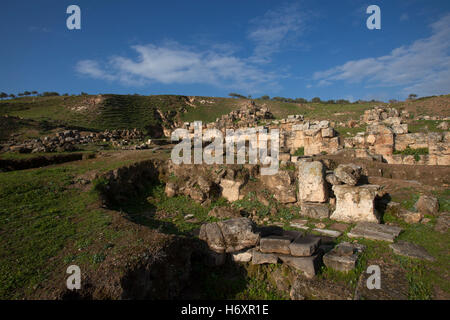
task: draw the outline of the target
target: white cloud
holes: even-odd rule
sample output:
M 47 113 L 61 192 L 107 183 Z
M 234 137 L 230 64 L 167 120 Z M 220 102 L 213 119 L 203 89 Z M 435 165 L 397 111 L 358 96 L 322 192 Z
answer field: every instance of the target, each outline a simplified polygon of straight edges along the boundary
M 430 37 L 417 40 L 410 45 L 396 48 L 390 54 L 383 56 L 349 61 L 341 65 L 322 71 L 314 73 L 313 79 L 318 81 L 318 85 L 328 85 L 337 81 L 344 81 L 352 83 L 361 82 L 367 86 L 394 87 L 398 86 L 403 87 L 401 93 L 405 94 L 413 92 L 420 95 L 427 95 L 448 93 L 450 88 L 450 14 L 449 13 L 431 25 L 432 33 Z
M 268 10 L 263 16 L 251 20 L 250 23 L 252 26 L 248 34 L 248 38 L 255 43 L 253 55 L 250 60 L 254 62 L 261 63 L 269 62 L 271 55 L 279 51 L 282 46 L 287 43 L 290 37 L 295 38 L 303 28 L 304 22 L 304 16 L 300 13 L 298 4 L 289 4 L 281 7 L 275 10 Z
M 136 59 L 119 56 L 111 57 L 102 69 L 97 61 L 85 60 L 78 62 L 76 69 L 79 73 L 97 79 L 116 80 L 126 85 L 146 84 L 156 82 L 167 84 L 190 84 L 199 83 L 234 88 L 244 89 L 248 91 L 258 92 L 259 88 L 266 86 L 276 86 L 275 75 L 265 72 L 249 64 L 244 60 L 217 50 L 198 51 L 192 48 L 183 47 L 176 43 L 172 42 L 159 46 L 153 44 L 132 46 L 132 49 L 136 51 L 138 55 Z

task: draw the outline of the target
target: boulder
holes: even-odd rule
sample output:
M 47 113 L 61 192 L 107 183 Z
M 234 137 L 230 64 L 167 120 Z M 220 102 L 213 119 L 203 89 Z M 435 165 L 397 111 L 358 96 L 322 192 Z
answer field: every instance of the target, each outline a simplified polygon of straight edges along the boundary
M 254 224 L 247 218 L 236 218 L 224 221 L 203 224 L 200 229 L 199 238 L 207 243 L 209 248 L 214 251 L 219 253 L 224 252 L 234 252 L 258 245 L 260 235 L 254 231 Z
M 298 162 L 299 169 L 298 178 L 298 200 L 302 202 L 326 202 L 328 198 L 327 195 L 327 191 L 324 178 L 324 167 L 322 163 L 318 161 L 314 161 L 310 162 Z
M 333 173 L 329 173 L 328 175 L 327 173 L 325 180 L 326 178 L 326 181 L 332 185 L 339 185 L 343 183 L 337 178 L 337 176 Z
M 351 186 L 347 185 L 336 185 L 332 188 L 336 197 L 336 209 L 332 214 L 330 218 L 339 221 L 351 223 L 356 222 L 374 222 L 379 223 L 380 217 L 375 208 L 374 201 L 379 191 L 380 187 L 376 185 Z
M 416 201 L 415 208 L 421 213 L 434 215 L 438 213 L 439 209 L 439 203 L 437 198 L 430 196 L 425 195 L 421 195 L 417 202 Z
M 334 173 L 337 178 L 342 182 L 348 185 L 355 186 L 358 182 L 361 176 L 362 169 L 361 167 L 354 164 L 341 164 L 335 169 Z
M 224 240 L 226 244 L 226 252 L 232 252 L 239 251 L 245 248 L 256 246 L 258 244 L 260 237 L 258 233 L 254 232 L 255 227 L 253 223 L 250 219 L 246 218 L 237 218 L 219 222 L 217 223 L 221 230 L 223 235 Z

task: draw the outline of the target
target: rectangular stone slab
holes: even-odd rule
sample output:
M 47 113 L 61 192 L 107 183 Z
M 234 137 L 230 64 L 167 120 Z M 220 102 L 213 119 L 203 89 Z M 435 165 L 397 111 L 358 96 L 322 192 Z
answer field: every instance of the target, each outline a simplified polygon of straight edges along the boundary
M 306 277 L 310 278 L 314 277 L 319 269 L 322 262 L 322 257 L 323 253 L 320 249 L 314 255 L 307 257 L 298 257 L 287 255 L 278 255 L 279 259 L 284 263 L 297 270 L 303 272 Z
M 261 253 L 259 250 L 255 249 L 253 250 L 252 259 L 252 264 L 275 264 L 278 262 L 278 258 L 277 255 L 270 253 Z
M 290 237 L 282 236 L 268 236 L 270 237 L 265 237 L 260 239 L 260 251 L 263 253 L 275 253 L 290 254 L 290 251 L 289 246 L 291 242 L 291 238 Z
M 320 244 L 320 239 L 321 238 L 310 235 L 306 235 L 308 236 L 299 237 L 294 240 L 290 245 L 289 247 L 290 249 L 291 255 L 296 256 L 304 257 L 305 256 L 312 256 Z
M 333 250 L 324 255 L 323 257 L 323 261 L 325 265 L 329 268 L 340 271 L 347 272 L 355 268 L 358 256 L 357 254 L 345 255 L 340 255 L 337 251 Z
M 381 224 L 365 222 L 357 224 L 347 235 L 352 238 L 367 238 L 365 239 L 384 241 L 393 242 L 395 238 L 399 235 L 402 229 L 398 227 Z

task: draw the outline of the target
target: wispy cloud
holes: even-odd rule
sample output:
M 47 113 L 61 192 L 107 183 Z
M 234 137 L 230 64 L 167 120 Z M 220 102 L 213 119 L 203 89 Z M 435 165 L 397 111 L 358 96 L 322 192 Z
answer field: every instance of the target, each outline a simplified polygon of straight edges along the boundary
M 319 86 L 328 85 L 338 81 L 344 81 L 352 83 L 362 82 L 367 86 L 394 87 L 402 87 L 401 92 L 405 94 L 413 92 L 422 95 L 449 93 L 450 84 L 450 14 L 449 13 L 431 25 L 432 32 L 430 37 L 414 41 L 411 45 L 399 47 L 393 50 L 388 55 L 377 57 L 372 57 L 356 60 L 352 60 L 327 70 L 314 73 L 313 78 Z
M 154 82 L 166 84 L 187 84 L 200 83 L 232 88 L 238 88 L 256 92 L 258 88 L 276 85 L 274 74 L 264 72 L 238 57 L 224 53 L 220 50 L 209 50 L 203 51 L 188 47 L 184 47 L 176 43 L 172 42 L 158 46 L 153 44 L 132 46 L 138 57 L 134 59 L 128 57 L 118 56 L 112 57 L 101 67 L 98 62 L 90 60 L 79 61 L 75 69 L 83 75 L 98 79 L 117 81 L 125 85 L 142 85 Z
M 300 11 L 299 5 L 295 3 L 293 4 L 285 5 L 275 10 L 269 10 L 261 17 L 254 18 L 250 21 L 251 27 L 247 37 L 255 44 L 253 55 L 250 59 L 250 61 L 260 63 L 265 63 L 270 61 L 270 57 L 275 53 L 280 51 L 281 47 L 291 40 L 298 36 L 303 29 L 305 17 Z

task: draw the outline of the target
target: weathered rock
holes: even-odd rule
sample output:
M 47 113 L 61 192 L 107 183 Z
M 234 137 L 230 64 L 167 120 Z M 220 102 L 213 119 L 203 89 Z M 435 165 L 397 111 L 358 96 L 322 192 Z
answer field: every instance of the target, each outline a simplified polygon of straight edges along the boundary
M 220 228 L 217 223 L 208 223 L 202 225 L 200 229 L 199 238 L 207 243 L 209 248 L 214 251 L 220 253 L 224 252 L 226 249 L 226 244 Z
M 321 238 L 310 235 L 298 237 L 291 243 L 290 243 L 289 247 L 291 255 L 296 256 L 312 256 L 320 244 L 320 239 Z
M 252 260 L 253 252 L 253 247 L 252 249 L 248 249 L 237 252 L 231 253 L 232 260 L 235 262 L 249 262 Z
M 259 234 L 254 232 L 254 225 L 250 219 L 246 218 L 236 218 L 228 220 L 217 222 L 218 226 L 219 226 L 226 244 L 226 252 L 233 252 L 242 250 L 242 249 L 254 246 L 258 244 L 260 238 Z
M 342 182 L 346 184 L 351 186 L 355 186 L 358 182 L 361 176 L 362 169 L 361 167 L 354 164 L 341 164 L 335 169 L 334 173 L 337 178 Z
M 278 236 L 268 236 L 270 237 L 265 237 L 260 239 L 260 251 L 263 253 L 275 253 L 290 254 L 290 251 L 289 246 L 292 240 L 288 237 Z
M 327 204 L 309 203 L 302 203 L 301 206 L 301 215 L 315 219 L 324 219 L 329 217 L 329 208 Z
M 399 214 L 400 219 L 401 218 L 407 223 L 411 224 L 418 223 L 422 220 L 423 216 L 423 214 L 419 212 L 413 212 L 405 210 L 401 210 Z
M 165 193 L 167 196 L 168 197 L 173 197 L 177 194 L 178 188 L 178 187 L 175 183 L 169 182 L 167 182 L 165 188 Z
M 399 235 L 402 230 L 400 227 L 393 226 L 381 224 L 366 222 L 360 222 L 346 235 L 352 238 L 364 238 L 372 240 L 377 240 L 384 241 L 393 242 L 395 238 Z
M 374 222 L 378 223 L 380 221 L 380 217 L 375 208 L 374 201 L 379 191 L 380 187 L 376 185 L 348 186 L 347 185 L 336 185 L 332 188 L 336 196 L 336 209 L 332 214 L 330 218 L 335 220 L 352 223 L 365 221 L 368 222 Z
M 343 183 L 337 178 L 337 176 L 333 173 L 329 173 L 328 175 L 327 173 L 325 180 L 326 178 L 326 181 L 332 185 L 339 185 Z
M 225 252 L 216 252 L 211 250 L 207 252 L 206 253 L 205 260 L 205 264 L 208 266 L 219 266 L 224 264 L 226 260 L 226 256 Z
M 421 195 L 417 202 L 416 201 L 415 207 L 418 211 L 424 214 L 430 214 L 434 215 L 438 213 L 439 209 L 439 203 L 437 198 L 430 196 L 425 195 Z
M 409 242 L 403 241 L 399 241 L 397 242 L 392 244 L 389 246 L 393 249 L 394 253 L 404 256 L 425 260 L 431 261 L 435 261 L 435 258 L 428 253 L 424 248 L 418 245 Z
M 436 128 L 443 130 L 449 130 L 450 126 L 448 121 L 444 121 L 442 122 L 436 126 L 438 127 Z
M 297 270 L 302 272 L 307 278 L 311 278 L 315 276 L 320 267 L 322 263 L 322 257 L 323 253 L 321 250 L 317 250 L 317 251 L 314 255 L 306 257 L 299 257 L 279 254 L 278 256 L 281 261 L 291 267 Z
M 446 233 L 450 226 L 450 213 L 446 212 L 447 213 L 441 213 L 439 217 L 437 218 L 434 230 L 441 233 Z
M 259 241 L 259 234 L 254 232 L 254 224 L 247 218 L 237 218 L 224 221 L 204 224 L 203 224 L 200 229 L 199 239 L 206 241 L 210 249 L 216 252 L 234 252 L 257 245 Z
M 325 184 L 324 175 L 324 168 L 322 163 L 318 161 L 311 162 L 298 162 L 299 170 L 299 183 L 298 200 L 304 202 L 327 202 L 327 192 Z
M 261 180 L 273 194 L 275 199 L 281 203 L 292 203 L 297 201 L 295 191 L 295 187 L 293 183 L 295 179 L 292 175 L 293 174 L 291 171 L 281 170 L 273 175 L 262 175 Z
M 278 261 L 278 256 L 272 253 L 262 253 L 258 250 L 257 249 L 253 249 L 252 256 L 252 264 L 276 264 Z
M 355 268 L 358 257 L 358 253 L 363 252 L 364 246 L 352 244 L 348 242 L 344 242 L 339 244 L 335 248 L 324 255 L 323 260 L 324 264 L 329 268 L 340 271 L 345 272 L 351 271 Z
M 240 189 L 242 185 L 242 183 L 243 182 L 226 179 L 222 179 L 220 183 L 220 185 L 222 189 L 222 196 L 231 202 L 239 200 Z

